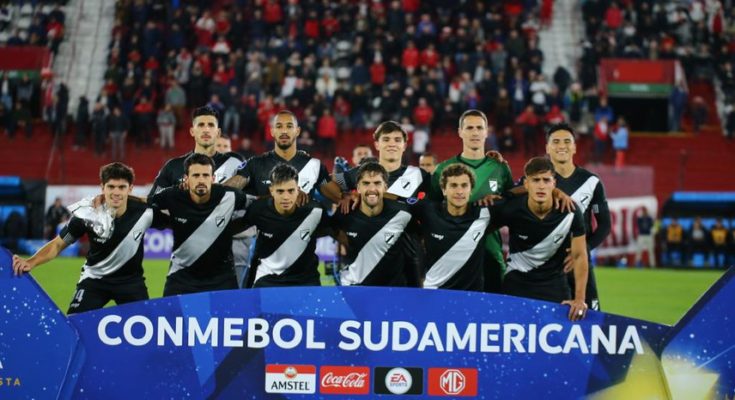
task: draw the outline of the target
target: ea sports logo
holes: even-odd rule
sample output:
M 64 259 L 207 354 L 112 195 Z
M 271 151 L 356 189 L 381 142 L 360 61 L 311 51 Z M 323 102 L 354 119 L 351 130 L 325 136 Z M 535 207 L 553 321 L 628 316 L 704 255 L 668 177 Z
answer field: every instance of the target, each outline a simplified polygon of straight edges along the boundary
M 411 374 L 407 370 L 403 368 L 392 368 L 387 374 L 385 378 L 385 383 L 386 387 L 391 393 L 396 394 L 403 394 L 407 393 L 410 389 L 412 385 L 413 381 Z
M 444 372 L 440 377 L 440 387 L 443 392 L 449 395 L 456 395 L 461 393 L 464 389 L 466 385 L 466 379 L 464 375 L 461 371 L 454 369 L 449 369 Z

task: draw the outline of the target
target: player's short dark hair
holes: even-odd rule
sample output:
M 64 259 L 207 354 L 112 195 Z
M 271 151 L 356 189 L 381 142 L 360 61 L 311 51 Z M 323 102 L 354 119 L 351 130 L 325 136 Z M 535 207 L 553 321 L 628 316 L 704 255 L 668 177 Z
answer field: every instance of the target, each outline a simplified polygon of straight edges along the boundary
M 101 166 L 99 174 L 101 183 L 104 185 L 109 181 L 113 179 L 117 179 L 126 180 L 132 186 L 135 177 L 134 170 L 130 167 L 120 162 L 114 162 Z
M 385 168 L 377 162 L 366 162 L 361 164 L 358 170 L 357 175 L 356 182 L 360 182 L 364 175 L 369 174 L 377 174 L 381 176 L 386 185 L 388 184 L 388 174 Z
M 284 163 L 280 163 L 274 167 L 269 174 L 269 178 L 271 182 L 271 185 L 275 185 L 284 183 L 292 180 L 296 182 L 298 186 L 299 176 L 298 171 L 293 166 Z
M 219 125 L 219 113 L 213 108 L 209 106 L 203 106 L 197 108 L 193 110 L 192 115 L 192 123 L 197 117 L 204 116 L 212 116 L 217 120 Z
M 549 142 L 550 136 L 554 133 L 558 131 L 566 131 L 570 132 L 574 140 L 576 141 L 577 135 L 573 128 L 567 123 L 562 122 L 560 123 L 554 124 L 549 127 L 546 132 L 546 141 Z
M 528 177 L 542 173 L 548 172 L 555 173 L 555 169 L 553 163 L 548 158 L 544 157 L 533 157 L 525 164 L 524 169 L 525 176 Z
M 188 175 L 190 166 L 195 164 L 200 165 L 210 165 L 214 174 L 215 168 L 216 170 L 215 164 L 212 158 L 204 154 L 197 153 L 193 153 L 185 159 L 184 164 L 185 170 L 185 174 Z
M 456 163 L 450 165 L 443 170 L 441 174 L 440 181 L 440 186 L 443 190 L 446 186 L 449 177 L 456 177 L 464 175 L 468 176 L 470 180 L 471 188 L 475 188 L 476 178 L 475 173 L 468 167 L 463 164 Z
M 395 121 L 390 120 L 380 123 L 376 129 L 373 134 L 374 141 L 378 141 L 382 135 L 395 132 L 400 132 L 405 142 L 407 142 L 408 137 L 407 133 L 403 127 L 399 123 Z
M 481 111 L 476 109 L 470 109 L 462 113 L 459 119 L 459 129 L 461 129 L 463 125 L 464 120 L 468 117 L 472 116 L 476 116 L 482 118 L 485 123 L 486 127 L 489 126 L 488 119 L 484 112 Z
M 296 126 L 298 126 L 298 119 L 294 113 L 292 111 L 288 110 L 280 110 L 274 115 L 272 120 L 271 123 L 274 124 L 276 120 L 279 115 L 288 115 L 292 117 L 295 122 Z

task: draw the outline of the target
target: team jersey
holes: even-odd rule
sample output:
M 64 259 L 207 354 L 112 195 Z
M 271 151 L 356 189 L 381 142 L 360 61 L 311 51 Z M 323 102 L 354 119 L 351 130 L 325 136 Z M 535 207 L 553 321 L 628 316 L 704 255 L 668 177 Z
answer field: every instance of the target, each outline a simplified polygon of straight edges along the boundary
M 170 159 L 166 162 L 159 172 L 150 191 L 149 196 L 153 195 L 160 192 L 167 187 L 177 186 L 183 181 L 185 174 L 184 162 L 193 152 L 193 150 L 181 156 Z M 242 157 L 236 153 L 230 152 L 228 153 L 215 153 L 212 157 L 215 164 L 215 183 L 222 183 L 231 177 L 234 176 L 243 161 Z
M 215 286 L 219 283 L 228 279 L 234 279 L 234 267 L 232 249 L 232 233 L 228 228 L 230 221 L 243 216 L 250 201 L 248 197 L 235 189 L 213 184 L 211 191 L 211 198 L 207 203 L 199 205 L 191 200 L 189 192 L 178 188 L 168 188 L 147 199 L 150 205 L 159 211 L 167 210 L 170 215 L 170 226 L 173 231 L 174 245 L 167 279 L 172 279 L 193 287 Z
M 583 216 L 580 210 L 576 209 L 572 212 L 562 212 L 554 208 L 541 220 L 528 208 L 528 195 L 523 195 L 499 202 L 491 208 L 493 218 L 492 223 L 493 227 L 505 226 L 509 227 L 509 253 L 506 261 L 507 273 L 514 271 L 521 272 L 527 281 L 542 281 L 556 278 L 561 276 L 566 255 L 566 249 L 571 247 L 571 238 L 585 235 Z
M 406 260 L 405 241 L 401 240 L 405 229 L 412 218 L 406 204 L 384 199 L 384 206 L 381 214 L 371 217 L 365 215 L 359 208 L 345 215 L 338 213 L 332 217 L 332 226 L 338 231 L 343 231 L 347 238 L 347 255 L 344 260 L 345 266 L 340 272 L 341 285 L 400 286 L 406 286 L 406 281 L 404 271 Z
M 603 184 L 598 176 L 583 168 L 575 167 L 574 172 L 567 179 L 555 173 L 556 182 L 556 187 L 561 190 L 572 198 L 577 206 L 583 212 L 587 236 L 587 247 L 591 249 L 598 247 L 604 241 L 610 230 L 610 217 Z M 597 225 L 596 229 L 592 231 L 592 215 L 594 214 Z
M 317 230 L 327 222 L 327 213 L 318 202 L 312 201 L 304 206 L 298 207 L 291 215 L 281 215 L 276 211 L 272 197 L 258 200 L 251 204 L 245 217 L 246 224 L 258 227 L 258 232 L 253 261 L 250 271 L 251 276 L 250 280 L 254 287 L 265 286 L 284 286 L 319 285 L 320 277 L 317 269 L 319 261 L 315 253 L 317 236 Z
M 490 209 L 469 205 L 467 212 L 461 216 L 453 216 L 448 213 L 446 204 L 432 201 L 421 201 L 414 206 L 412 211 L 421 223 L 426 251 L 426 274 L 423 286 L 427 288 L 435 288 L 482 291 L 484 282 L 483 273 L 484 253 L 482 243 L 490 222 Z
M 419 193 L 427 193 L 431 187 L 431 176 L 426 172 L 418 167 L 402 165 L 400 168 L 388 173 L 388 188 L 387 192 L 403 199 L 414 198 L 418 197 Z M 347 190 L 356 190 L 359 167 L 355 167 L 347 171 L 344 176 Z
M 143 279 L 143 270 L 142 266 L 143 254 L 143 238 L 147 229 L 152 226 L 161 227 L 165 221 L 165 217 L 140 202 L 128 200 L 126 211 L 122 216 L 115 218 L 112 236 L 106 240 L 101 238 L 78 217 L 72 217 L 66 226 L 60 231 L 59 236 L 66 244 L 72 244 L 86 234 L 89 238 L 90 248 L 83 266 L 80 281 L 89 278 L 115 283 L 120 283 L 125 281 Z
M 285 160 L 273 151 L 269 151 L 261 155 L 255 156 L 249 159 L 242 168 L 237 171 L 237 174 L 248 179 L 248 185 L 243 189 L 246 193 L 258 196 L 266 196 L 269 194 L 270 178 L 270 174 L 273 168 L 279 164 L 284 163 L 292 166 L 299 171 L 299 186 L 303 192 L 313 195 L 313 191 L 330 180 L 329 174 L 326 168 L 319 159 L 312 157 L 307 153 L 303 151 L 297 151 L 292 160 Z
M 469 160 L 458 155 L 438 164 L 432 176 L 431 194 L 431 198 L 438 201 L 443 199 L 440 184 L 440 180 L 442 172 L 446 167 L 456 163 L 462 164 L 470 168 L 476 175 L 475 185 L 471 194 L 470 201 L 472 203 L 490 194 L 501 195 L 513 187 L 513 180 L 511 171 L 509 166 L 494 159 L 489 157 L 485 157 L 480 160 Z M 488 232 L 485 241 L 485 248 L 494 261 L 502 267 L 503 261 L 502 240 L 498 231 Z

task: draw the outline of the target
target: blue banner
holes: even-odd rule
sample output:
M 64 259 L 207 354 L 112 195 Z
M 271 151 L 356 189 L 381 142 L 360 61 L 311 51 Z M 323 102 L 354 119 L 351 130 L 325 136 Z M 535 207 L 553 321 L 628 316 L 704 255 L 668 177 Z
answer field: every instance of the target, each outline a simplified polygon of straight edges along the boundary
M 692 316 L 690 325 L 706 324 L 707 334 L 700 340 L 704 328 L 682 329 L 591 311 L 583 322 L 568 322 L 566 306 L 500 295 L 452 291 L 393 288 L 346 287 L 286 288 L 223 291 L 158 299 L 108 308 L 63 318 L 30 277 L 9 277 L 7 254 L 0 258 L 1 287 L 0 311 L 5 319 L 9 309 L 12 320 L 0 320 L 0 377 L 18 377 L 20 385 L 0 385 L 0 398 L 52 397 L 89 399 L 170 398 L 333 398 L 402 395 L 517 399 L 540 398 L 668 398 L 676 388 L 661 361 L 669 346 L 676 345 L 676 354 L 694 359 L 715 350 L 721 353 L 708 366 L 707 383 L 713 381 L 718 393 L 733 396 L 732 372 L 733 326 L 720 306 L 735 293 L 731 270 L 709 296 L 714 302 L 700 303 L 697 312 L 722 324 L 726 332 Z M 54 323 L 39 324 L 40 315 L 55 316 Z M 729 377 L 717 379 L 728 371 Z

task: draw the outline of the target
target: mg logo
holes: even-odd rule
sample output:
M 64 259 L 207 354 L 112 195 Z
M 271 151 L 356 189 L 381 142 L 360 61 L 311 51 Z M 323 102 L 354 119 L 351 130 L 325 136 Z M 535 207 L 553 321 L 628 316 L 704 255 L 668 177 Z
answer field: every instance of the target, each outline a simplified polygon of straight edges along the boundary
M 464 389 L 466 385 L 466 379 L 464 375 L 461 371 L 454 369 L 449 369 L 444 372 L 440 377 L 440 387 L 445 394 L 452 395 L 456 395 L 461 393 Z

